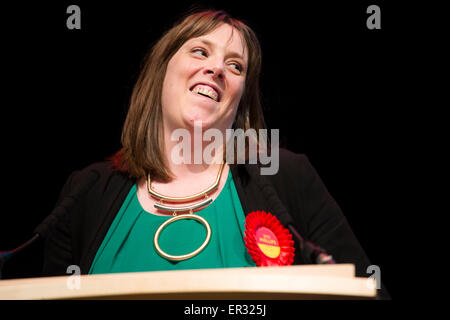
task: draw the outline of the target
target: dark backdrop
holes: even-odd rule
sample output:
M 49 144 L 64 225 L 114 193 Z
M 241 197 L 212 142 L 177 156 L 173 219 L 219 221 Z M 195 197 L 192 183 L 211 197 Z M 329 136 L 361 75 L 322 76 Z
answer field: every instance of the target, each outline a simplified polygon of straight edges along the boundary
M 395 275 L 403 266 L 398 264 L 397 254 L 404 241 L 398 215 L 402 214 L 401 181 L 403 164 L 400 160 L 406 138 L 402 128 L 406 107 L 402 102 L 402 84 L 408 76 L 408 56 L 404 47 L 409 35 L 405 25 L 393 22 L 405 12 L 381 1 L 353 3 L 345 1 L 319 1 L 312 3 L 278 1 L 205 1 L 206 6 L 225 10 L 248 23 L 257 33 L 263 49 L 263 65 L 261 83 L 267 127 L 280 129 L 281 145 L 293 151 L 306 154 L 339 204 L 373 264 L 380 265 L 382 280 L 395 298 L 397 290 Z M 37 3 L 9 6 L 2 12 L 5 18 L 2 71 L 4 77 L 2 119 L 4 191 L 1 217 L 0 251 L 16 247 L 30 237 L 34 228 L 52 210 L 61 187 L 70 173 L 113 154 L 120 146 L 120 135 L 130 94 L 145 52 L 180 15 L 192 7 L 192 2 L 148 1 L 144 4 L 131 1 L 98 2 L 78 1 L 62 1 L 54 4 Z M 20 254 L 12 259 L 3 272 L 6 278 L 33 276 L 41 263 L 35 249 L 33 254 Z M 382 8 L 382 30 L 366 29 L 366 7 L 374 2 Z M 81 30 L 67 30 L 66 25 L 66 7 L 75 3 L 81 7 Z

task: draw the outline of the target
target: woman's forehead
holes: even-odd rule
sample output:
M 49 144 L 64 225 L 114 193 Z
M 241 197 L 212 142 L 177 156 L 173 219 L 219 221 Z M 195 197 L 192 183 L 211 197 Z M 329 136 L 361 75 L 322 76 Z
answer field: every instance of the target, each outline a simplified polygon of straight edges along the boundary
M 187 44 L 194 42 L 199 42 L 211 47 L 226 51 L 233 56 L 239 57 L 246 61 L 247 61 L 247 48 L 244 40 L 242 35 L 240 31 L 227 24 L 223 24 L 218 27 L 212 31 L 208 33 L 201 36 L 189 39 L 186 43 Z

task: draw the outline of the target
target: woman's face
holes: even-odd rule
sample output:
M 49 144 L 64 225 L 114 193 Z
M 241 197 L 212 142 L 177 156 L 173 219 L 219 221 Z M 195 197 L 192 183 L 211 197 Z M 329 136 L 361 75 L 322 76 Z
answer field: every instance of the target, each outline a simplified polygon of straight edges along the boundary
M 212 128 L 223 130 L 231 127 L 244 89 L 248 59 L 247 51 L 242 41 L 239 31 L 227 24 L 223 24 L 210 33 L 187 41 L 174 55 L 168 63 L 162 90 L 162 105 L 164 124 L 166 129 L 172 130 L 180 128 L 193 128 L 195 121 L 201 121 L 203 129 Z

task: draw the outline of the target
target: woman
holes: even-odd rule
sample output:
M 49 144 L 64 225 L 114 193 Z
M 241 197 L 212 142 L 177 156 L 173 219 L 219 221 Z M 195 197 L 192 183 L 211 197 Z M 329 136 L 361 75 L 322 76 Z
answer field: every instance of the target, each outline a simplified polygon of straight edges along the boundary
M 208 144 L 204 141 L 199 145 L 190 140 L 191 154 L 184 150 L 182 163 L 173 159 L 178 142 L 171 139 L 173 132 L 182 128 L 193 137 L 198 127 L 202 130 L 217 129 L 225 138 L 227 129 L 260 130 L 264 127 L 258 84 L 261 65 L 261 53 L 257 38 L 249 27 L 221 11 L 208 11 L 190 15 L 167 32 L 151 50 L 132 94 L 129 110 L 122 133 L 122 149 L 108 161 L 94 164 L 71 175 L 62 190 L 58 206 L 69 198 L 74 200 L 54 226 L 45 243 L 44 275 L 65 274 L 68 265 L 79 265 L 83 274 L 140 271 L 253 266 L 262 262 L 251 249 L 245 229 L 249 214 L 259 211 L 270 212 L 284 225 L 327 251 L 337 263 L 354 263 L 358 276 L 367 276 L 366 270 L 370 263 L 336 203 L 329 194 L 318 175 L 305 156 L 294 154 L 286 150 L 279 150 L 279 169 L 276 175 L 260 175 L 259 164 L 237 164 L 232 161 L 224 162 L 226 145 L 212 152 L 213 162 L 195 159 L 195 151 L 204 150 Z M 294 236 L 295 254 L 289 264 L 312 263 L 299 247 L 303 244 Z M 266 257 L 260 252 L 262 259 L 270 260 L 270 253 Z M 257 150 L 264 149 L 261 140 Z M 246 158 L 250 154 L 247 147 Z

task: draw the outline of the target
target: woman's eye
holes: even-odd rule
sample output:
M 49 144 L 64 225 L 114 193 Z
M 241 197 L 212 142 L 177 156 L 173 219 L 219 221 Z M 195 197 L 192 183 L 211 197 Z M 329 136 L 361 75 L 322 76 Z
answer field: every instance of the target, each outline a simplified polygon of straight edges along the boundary
M 190 52 L 201 55 L 206 57 L 207 55 L 206 51 L 202 49 L 201 49 L 198 48 L 194 49 Z
M 230 65 L 235 69 L 240 72 L 242 71 L 242 66 L 238 63 L 231 63 Z

